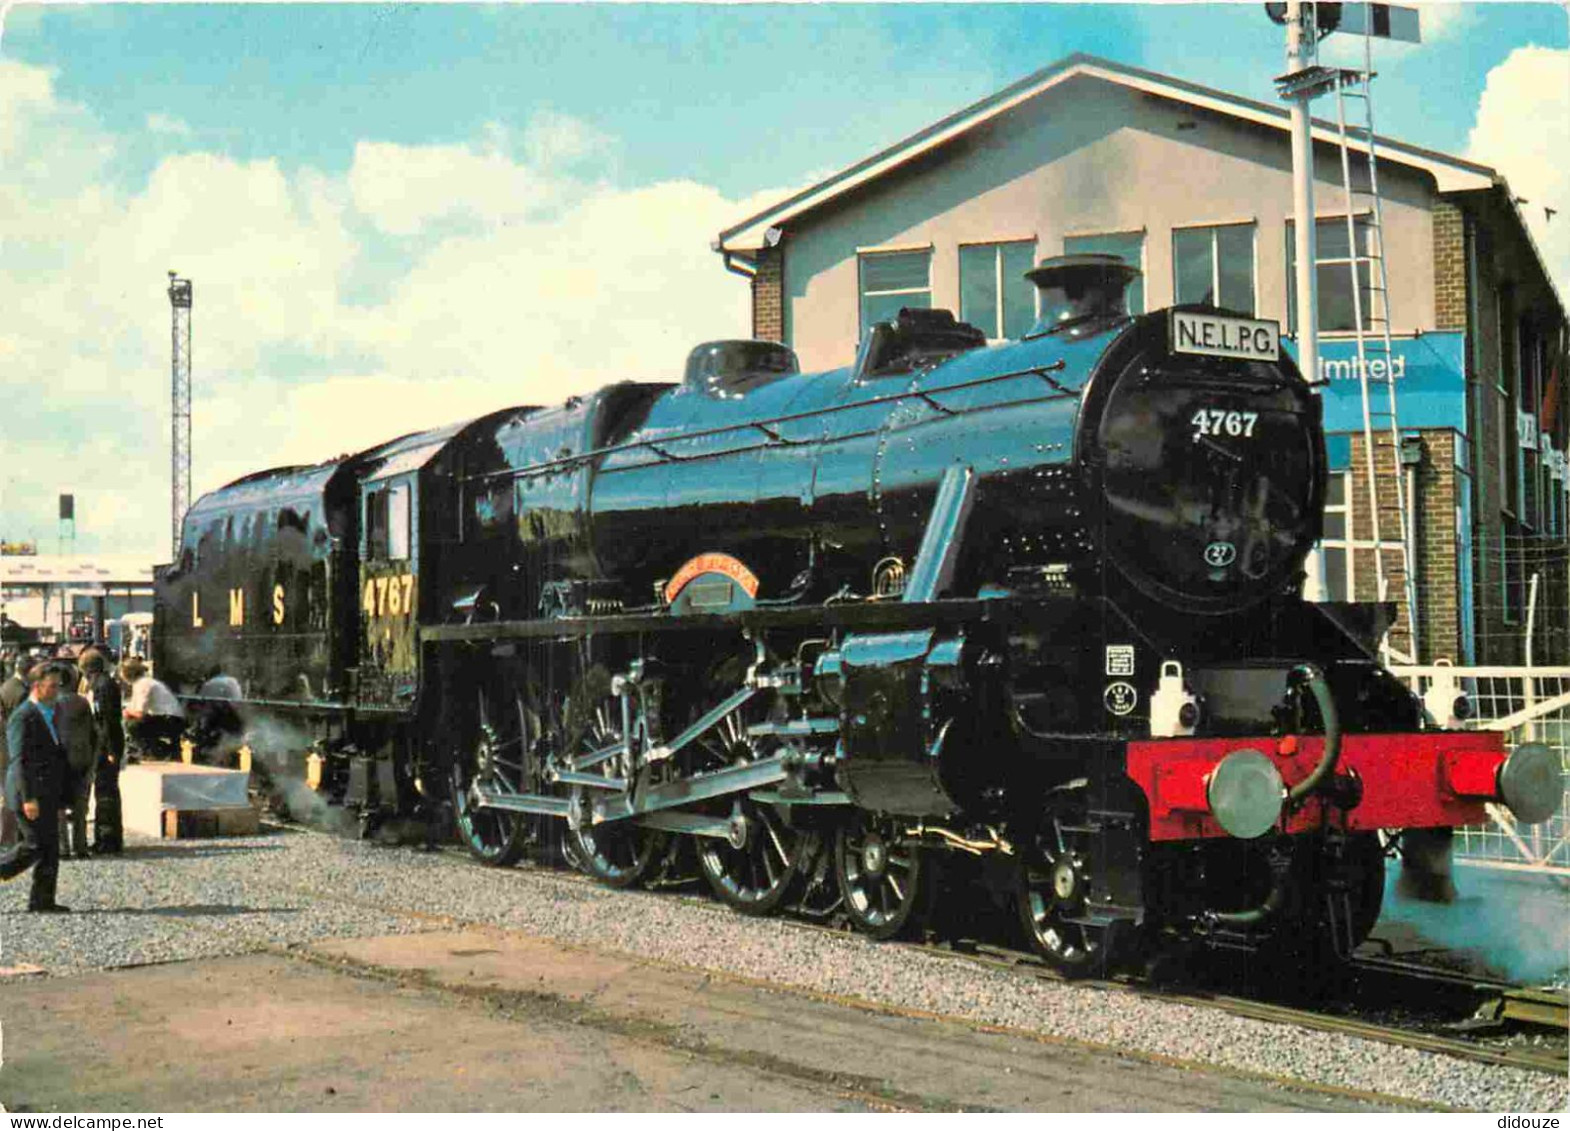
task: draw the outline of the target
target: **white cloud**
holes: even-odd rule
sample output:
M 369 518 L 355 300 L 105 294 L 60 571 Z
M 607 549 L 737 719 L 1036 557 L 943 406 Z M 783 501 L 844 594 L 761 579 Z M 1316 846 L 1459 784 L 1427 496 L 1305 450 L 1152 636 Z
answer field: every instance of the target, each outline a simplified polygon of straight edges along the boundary
M 1474 25 L 1478 17 L 1477 3 L 1419 3 L 1414 6 L 1418 9 L 1421 31 L 1424 41 L 1430 43 L 1457 38 Z
M 78 107 L 56 100 L 52 72 L 0 59 L 0 239 L 7 242 L 7 258 L 14 254 L 17 243 L 51 243 L 62 224 L 68 224 L 76 208 L 95 197 L 97 181 L 112 151 L 112 140 Z
M 1570 167 L 1564 155 L 1570 152 L 1570 50 L 1532 46 L 1518 48 L 1488 74 L 1465 156 L 1494 168 L 1506 177 L 1515 196 L 1527 198 L 1520 208 L 1562 297 L 1570 300 Z M 1558 214 L 1550 221 L 1544 209 L 1554 209 Z
M 587 174 L 614 153 L 614 140 L 559 115 L 546 114 L 513 136 L 499 125 L 467 143 L 417 147 L 362 140 L 342 177 L 197 151 L 166 157 L 136 191 L 115 191 L 104 178 L 115 143 L 85 111 L 60 100 L 47 71 L 0 61 L 0 311 L 0 386 L 7 398 L 0 535 L 53 541 L 55 493 L 78 494 L 80 548 L 166 555 L 168 522 L 170 321 L 165 270 L 193 279 L 194 477 L 197 494 L 256 469 L 325 459 L 399 435 L 514 404 L 545 403 L 621 378 L 676 379 L 687 348 L 700 340 L 748 333 L 748 290 L 708 248 L 717 231 L 791 191 L 783 188 L 742 202 L 690 181 L 618 189 Z M 355 285 L 376 278 L 374 302 Z
M 570 165 L 586 158 L 609 154 L 614 148 L 613 139 L 580 120 L 548 109 L 536 111 L 525 129 L 523 141 L 524 158 L 533 166 L 558 167 Z
M 410 236 L 443 219 L 456 218 L 492 225 L 520 217 L 548 202 L 552 194 L 551 184 L 533 169 L 518 165 L 501 152 L 478 152 L 466 146 L 406 146 L 390 143 L 361 141 L 357 146 L 348 181 L 355 206 L 382 231 L 397 236 Z
M 154 113 L 146 116 L 146 125 L 149 131 L 159 134 L 187 137 L 192 134 L 191 127 L 183 121 L 170 115 Z

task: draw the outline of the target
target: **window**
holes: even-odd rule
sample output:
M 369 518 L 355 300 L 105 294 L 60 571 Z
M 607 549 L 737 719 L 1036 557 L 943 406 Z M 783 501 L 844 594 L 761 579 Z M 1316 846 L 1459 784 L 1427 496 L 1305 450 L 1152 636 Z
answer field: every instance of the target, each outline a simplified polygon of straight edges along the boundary
M 1320 548 L 1323 552 L 1325 575 L 1325 596 L 1327 600 L 1348 602 L 1372 599 L 1377 577 L 1376 544 L 1371 538 L 1354 538 L 1354 479 L 1351 471 L 1342 471 L 1329 474 Z M 1360 581 L 1367 595 L 1359 599 L 1358 590 Z
M 1540 480 L 1539 459 L 1537 451 L 1524 448 L 1520 454 L 1520 481 L 1519 485 L 1520 517 L 1524 526 L 1537 530 L 1541 530 L 1539 508 L 1539 486 Z
M 370 561 L 401 561 L 410 559 L 410 506 L 411 492 L 408 483 L 399 483 L 370 493 L 366 498 L 366 558 Z
M 894 320 L 902 308 L 931 308 L 930 270 L 931 250 L 923 249 L 914 251 L 865 253 L 858 256 L 861 328 L 863 334 L 875 323 Z
M 385 490 L 376 490 L 367 495 L 365 504 L 366 556 L 367 560 L 385 560 L 387 556 L 388 522 L 387 494 Z
M 1354 601 L 1351 531 L 1350 473 L 1334 472 L 1329 475 L 1324 513 L 1322 546 L 1325 572 L 1325 594 L 1331 601 Z
M 1024 276 L 1034 265 L 1034 241 L 1013 241 L 1001 243 L 962 245 L 959 250 L 960 288 L 960 318 L 977 327 L 994 339 L 1017 339 L 1029 332 L 1036 318 L 1036 287 Z
M 1088 254 L 1092 253 L 1117 255 L 1130 265 L 1143 271 L 1144 232 L 1127 232 L 1065 237 L 1064 244 L 1064 254 Z M 1145 312 L 1143 281 L 1142 274 L 1129 285 L 1127 292 L 1128 311 L 1132 314 L 1141 314 Z
M 1524 524 L 1535 529 L 1541 529 L 1539 510 L 1543 461 L 1539 453 L 1541 429 L 1537 417 L 1540 406 L 1541 375 L 1539 345 L 1530 322 L 1522 318 L 1517 332 L 1519 361 L 1516 373 L 1516 486 L 1517 514 Z
M 1474 663 L 1476 655 L 1476 627 L 1475 618 L 1476 594 L 1474 577 L 1471 478 L 1460 464 L 1465 457 L 1465 439 L 1458 437 L 1458 460 L 1455 515 L 1457 556 L 1457 613 L 1461 634 L 1462 663 Z
M 406 561 L 411 557 L 410 550 L 411 519 L 410 508 L 411 493 L 408 483 L 399 483 L 390 488 L 388 503 L 388 559 L 395 561 Z
M 1552 475 L 1554 455 L 1545 453 L 1542 483 L 1541 508 L 1542 528 L 1544 533 L 1552 537 L 1561 536 L 1563 532 L 1560 525 L 1562 488 L 1560 481 Z
M 1212 305 L 1252 315 L 1255 309 L 1254 258 L 1254 226 L 1249 224 L 1177 229 L 1173 233 L 1174 294 L 1176 302 Z
M 1514 454 L 1517 442 L 1515 428 L 1512 421 L 1513 411 L 1508 397 L 1501 390 L 1497 399 L 1497 436 L 1499 457 L 1497 467 L 1499 496 L 1498 504 L 1501 509 L 1513 515 L 1518 511 L 1514 490 L 1516 480 L 1514 472 L 1515 463 Z
M 1346 219 L 1342 217 L 1316 220 L 1315 251 L 1319 330 L 1323 332 L 1350 331 L 1357 329 L 1350 269 L 1355 261 L 1364 331 L 1371 328 L 1371 293 L 1370 227 L 1368 217 L 1354 217 L 1355 248 L 1349 243 Z M 1288 309 L 1288 324 L 1291 332 L 1296 334 L 1296 251 L 1294 221 L 1288 220 L 1286 226 Z

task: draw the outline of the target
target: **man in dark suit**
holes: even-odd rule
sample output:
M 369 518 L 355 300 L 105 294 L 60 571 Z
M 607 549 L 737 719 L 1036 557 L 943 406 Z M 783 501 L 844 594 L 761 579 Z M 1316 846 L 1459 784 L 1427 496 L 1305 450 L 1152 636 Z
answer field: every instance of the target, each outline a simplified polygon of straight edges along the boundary
M 62 688 L 56 704 L 56 729 L 66 750 L 68 775 L 61 799 L 63 807 L 60 831 L 62 857 L 71 856 L 81 859 L 89 857 L 87 811 L 94 781 L 99 742 L 95 731 L 95 717 L 92 703 L 78 691 L 80 680 L 74 667 L 62 666 Z
M 0 879 L 9 880 L 33 866 L 34 872 L 28 910 L 38 912 L 61 912 L 70 910 L 55 901 L 59 864 L 58 813 L 67 776 L 67 759 L 54 718 L 54 706 L 60 689 L 60 672 L 48 664 L 30 670 L 31 696 L 12 713 L 6 724 L 10 760 L 5 781 L 8 804 L 17 811 L 20 837 L 17 847 L 0 856 Z
M 99 854 L 118 854 L 123 848 L 119 776 L 124 750 L 121 692 L 119 682 L 108 668 L 105 656 L 96 649 L 89 649 L 81 658 L 82 669 L 89 686 L 89 695 L 97 722 L 98 752 L 93 790 L 94 794 L 93 808 L 94 816 L 93 851 Z
M 9 760 L 8 742 L 5 737 L 4 726 L 11 713 L 27 699 L 28 691 L 25 675 L 29 667 L 25 653 L 19 653 L 6 665 L 8 678 L 0 686 L 0 850 L 10 849 L 17 841 L 17 821 L 14 813 L 4 798 L 4 779 Z

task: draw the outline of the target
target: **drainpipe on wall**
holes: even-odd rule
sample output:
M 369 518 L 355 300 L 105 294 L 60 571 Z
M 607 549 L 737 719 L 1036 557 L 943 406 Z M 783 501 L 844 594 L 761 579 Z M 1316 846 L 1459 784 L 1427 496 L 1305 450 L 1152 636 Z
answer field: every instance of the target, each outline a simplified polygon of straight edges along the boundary
M 1485 570 L 1484 499 L 1484 483 L 1489 471 L 1481 464 L 1483 430 L 1487 428 L 1481 371 L 1480 296 L 1476 227 L 1470 212 L 1464 207 L 1461 211 L 1463 227 L 1464 268 L 1466 291 L 1466 320 L 1467 394 L 1471 402 L 1469 442 L 1470 493 L 1472 497 L 1471 518 L 1472 588 L 1474 599 L 1471 611 L 1473 641 L 1478 641 L 1482 634 L 1480 594 L 1491 581 Z

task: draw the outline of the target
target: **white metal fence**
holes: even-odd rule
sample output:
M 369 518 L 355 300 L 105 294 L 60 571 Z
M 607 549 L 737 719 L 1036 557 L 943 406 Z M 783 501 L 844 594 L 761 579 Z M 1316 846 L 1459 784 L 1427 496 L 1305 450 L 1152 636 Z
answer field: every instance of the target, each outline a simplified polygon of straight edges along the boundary
M 1506 731 L 1510 746 L 1529 741 L 1544 743 L 1557 752 L 1562 769 L 1570 769 L 1570 667 L 1451 667 L 1446 665 L 1396 666 L 1391 671 L 1424 696 L 1433 691 L 1432 704 L 1441 706 L 1451 698 L 1448 687 L 1469 697 L 1474 715 L 1463 724 L 1467 729 Z M 1505 807 L 1489 805 L 1490 822 L 1457 831 L 1456 856 L 1477 864 L 1570 876 L 1570 793 L 1568 789 L 1558 812 L 1546 822 L 1519 827 Z

